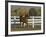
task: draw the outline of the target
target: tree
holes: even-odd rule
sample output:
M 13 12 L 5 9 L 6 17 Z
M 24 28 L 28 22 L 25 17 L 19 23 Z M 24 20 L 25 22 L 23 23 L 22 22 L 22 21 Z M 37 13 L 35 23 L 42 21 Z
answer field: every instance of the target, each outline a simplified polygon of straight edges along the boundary
M 36 10 L 33 8 L 32 7 L 29 11 L 29 15 L 32 16 L 36 16 L 37 14 Z
M 30 8 L 29 13 L 30 16 L 40 16 L 41 14 L 41 8 Z
M 19 12 L 20 8 L 16 9 L 13 11 L 17 14 L 15 15 L 18 16 L 20 11 Z

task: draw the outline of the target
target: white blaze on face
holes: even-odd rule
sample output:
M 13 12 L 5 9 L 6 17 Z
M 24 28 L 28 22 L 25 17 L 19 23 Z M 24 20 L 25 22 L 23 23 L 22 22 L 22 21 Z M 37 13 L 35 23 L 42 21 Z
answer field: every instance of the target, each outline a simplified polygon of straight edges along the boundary
M 26 16 L 21 16 L 24 17 Z

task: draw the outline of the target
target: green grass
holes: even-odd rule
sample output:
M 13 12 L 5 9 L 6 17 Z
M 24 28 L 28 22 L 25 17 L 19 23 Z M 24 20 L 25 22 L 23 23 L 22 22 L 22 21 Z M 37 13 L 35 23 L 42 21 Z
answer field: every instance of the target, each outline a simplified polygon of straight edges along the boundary
M 41 25 L 34 25 L 34 29 L 32 26 L 33 25 L 29 25 L 24 27 L 25 26 L 21 27 L 20 25 L 14 26 L 16 25 L 12 25 L 11 27 L 11 31 L 27 31 L 31 30 L 29 31 L 34 30 L 40 30 L 41 29 Z

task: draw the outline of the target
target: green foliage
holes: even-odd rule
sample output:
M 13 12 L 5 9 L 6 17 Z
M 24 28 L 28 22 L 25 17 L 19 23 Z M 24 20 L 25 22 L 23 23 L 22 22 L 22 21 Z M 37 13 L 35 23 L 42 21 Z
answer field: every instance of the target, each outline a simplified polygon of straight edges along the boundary
M 16 9 L 14 11 L 16 14 L 17 17 L 19 14 L 19 10 L 20 8 Z
M 41 14 L 41 8 L 30 8 L 29 13 L 30 16 L 40 16 Z
M 41 16 L 41 8 L 30 8 L 29 11 L 29 15 L 32 16 Z M 11 15 L 13 16 L 17 16 L 21 14 L 22 13 L 23 15 L 22 11 L 23 13 L 25 9 L 17 8 L 19 9 L 14 9 L 16 10 L 12 11 Z

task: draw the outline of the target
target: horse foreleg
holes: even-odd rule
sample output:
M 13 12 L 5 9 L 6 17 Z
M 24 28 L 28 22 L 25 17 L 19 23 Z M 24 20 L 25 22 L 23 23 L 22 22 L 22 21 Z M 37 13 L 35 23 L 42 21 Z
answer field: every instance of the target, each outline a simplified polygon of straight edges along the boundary
M 24 23 L 24 28 L 26 25 L 26 23 Z
M 19 23 L 21 24 L 21 28 L 23 23 L 23 22 Z

